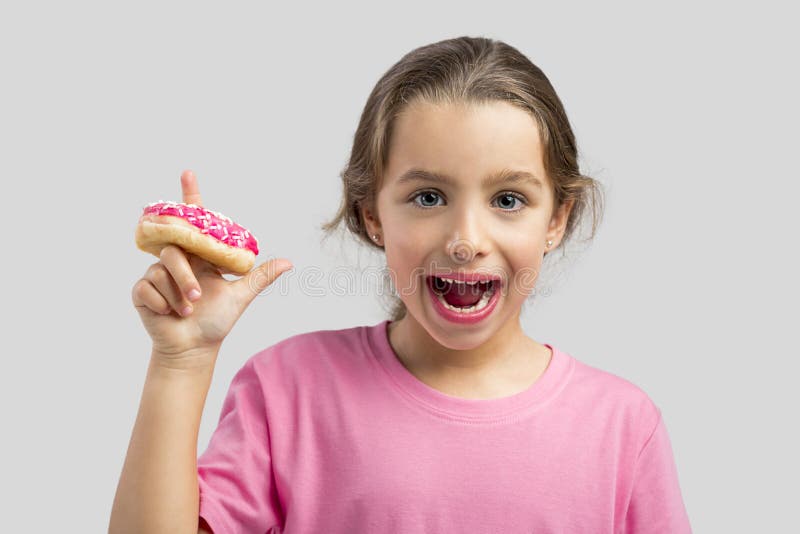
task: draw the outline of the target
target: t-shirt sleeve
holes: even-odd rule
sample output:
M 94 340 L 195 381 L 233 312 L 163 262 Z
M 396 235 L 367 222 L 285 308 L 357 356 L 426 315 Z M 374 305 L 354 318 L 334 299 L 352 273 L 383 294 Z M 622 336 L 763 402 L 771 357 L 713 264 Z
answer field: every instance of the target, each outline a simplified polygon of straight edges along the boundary
M 677 470 L 667 430 L 659 409 L 656 426 L 639 454 L 635 470 L 632 492 L 627 511 L 624 534 L 680 534 L 691 533 L 691 528 L 680 490 Z
M 271 463 L 269 430 L 262 387 L 251 358 L 235 375 L 224 400 L 218 424 L 211 437 L 206 451 L 198 457 L 197 467 L 200 496 L 199 514 L 208 524 L 215 534 L 224 533 L 228 534 L 277 531 L 282 522 L 282 515 L 274 482 Z

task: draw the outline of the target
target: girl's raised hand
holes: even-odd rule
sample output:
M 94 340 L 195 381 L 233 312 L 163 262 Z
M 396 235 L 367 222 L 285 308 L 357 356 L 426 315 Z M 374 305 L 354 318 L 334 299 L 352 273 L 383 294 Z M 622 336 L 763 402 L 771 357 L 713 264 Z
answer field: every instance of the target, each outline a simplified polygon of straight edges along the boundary
M 132 300 L 153 343 L 153 353 L 163 364 L 176 367 L 214 365 L 214 361 L 204 361 L 215 356 L 222 342 L 240 316 L 253 299 L 284 272 L 293 267 L 288 259 L 274 259 L 261 264 L 239 279 L 232 281 L 226 280 L 218 268 L 205 260 L 174 245 L 168 245 L 162 249 L 159 261 L 151 265 L 133 287 Z M 197 180 L 192 171 L 186 170 L 181 176 L 183 202 L 202 206 Z

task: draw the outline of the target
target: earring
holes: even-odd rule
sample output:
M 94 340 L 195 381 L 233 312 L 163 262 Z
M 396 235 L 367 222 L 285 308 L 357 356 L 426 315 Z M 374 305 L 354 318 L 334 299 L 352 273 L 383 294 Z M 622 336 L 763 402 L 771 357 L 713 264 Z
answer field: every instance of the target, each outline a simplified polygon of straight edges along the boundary
M 378 234 L 373 234 L 372 239 L 373 237 L 373 239 L 377 244 L 378 240 Z
M 548 249 L 552 244 L 553 242 L 552 240 L 548 240 L 546 244 Z

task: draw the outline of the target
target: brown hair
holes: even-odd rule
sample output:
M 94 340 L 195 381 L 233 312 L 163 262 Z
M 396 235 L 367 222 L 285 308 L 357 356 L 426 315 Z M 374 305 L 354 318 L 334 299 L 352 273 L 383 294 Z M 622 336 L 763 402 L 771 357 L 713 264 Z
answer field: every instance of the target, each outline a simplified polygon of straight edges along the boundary
M 382 184 L 384 170 L 388 160 L 388 148 L 394 119 L 408 105 L 419 100 L 434 103 L 485 103 L 493 101 L 506 101 L 530 113 L 538 124 L 544 153 L 543 162 L 553 189 L 555 211 L 563 202 L 574 201 L 561 244 L 567 243 L 588 211 L 591 218 L 591 232 L 586 242 L 594 237 L 603 213 L 603 195 L 600 183 L 592 177 L 581 174 L 578 167 L 576 140 L 562 104 L 546 75 L 517 49 L 501 41 L 480 37 L 461 36 L 419 47 L 406 54 L 379 79 L 368 98 L 355 133 L 349 161 L 340 174 L 343 186 L 341 204 L 334 218 L 320 227 L 327 236 L 344 222 L 347 229 L 362 243 L 383 250 L 371 240 L 361 215 L 361 206 L 371 206 Z M 402 299 L 394 298 L 391 313 L 391 320 L 399 320 L 406 312 Z

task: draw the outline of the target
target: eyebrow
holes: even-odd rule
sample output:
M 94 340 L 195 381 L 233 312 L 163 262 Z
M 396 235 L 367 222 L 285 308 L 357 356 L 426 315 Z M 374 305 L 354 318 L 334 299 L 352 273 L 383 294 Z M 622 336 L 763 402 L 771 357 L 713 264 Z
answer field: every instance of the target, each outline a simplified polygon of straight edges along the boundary
M 514 184 L 529 183 L 541 189 L 545 188 L 542 181 L 533 174 L 527 171 L 522 171 L 507 169 L 486 177 L 483 182 L 483 186 L 490 186 L 502 183 L 510 183 Z M 444 174 L 426 170 L 419 168 L 412 168 L 403 173 L 399 178 L 397 183 L 401 185 L 407 183 L 415 181 L 422 181 L 439 182 L 451 185 L 455 184 L 455 180 L 451 177 Z

